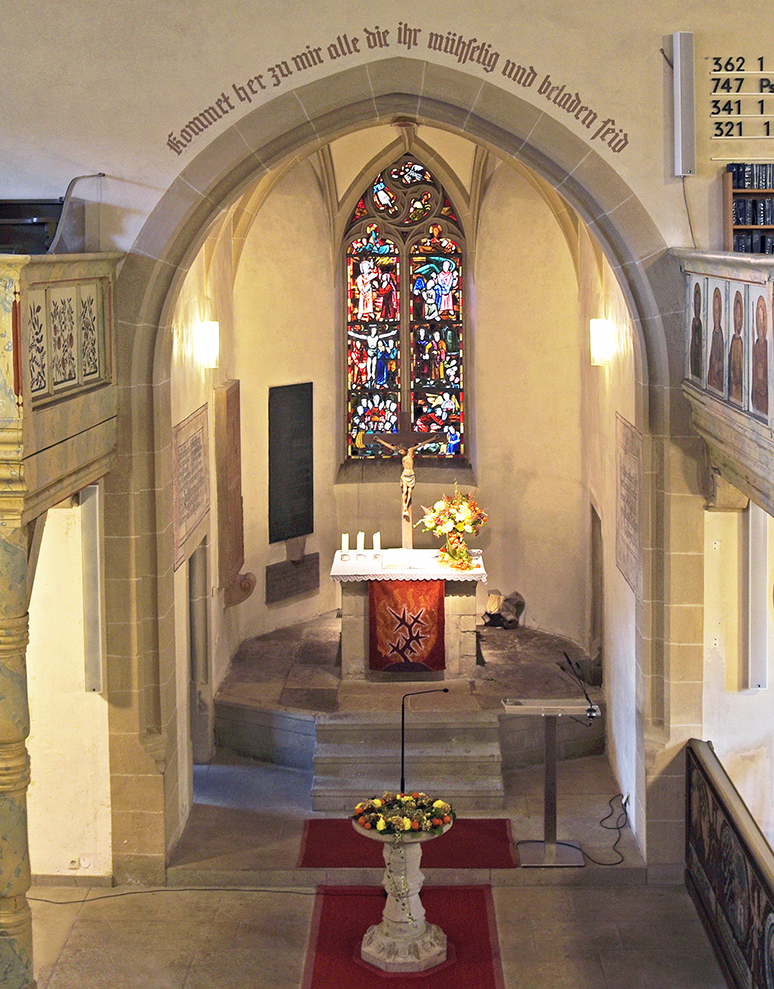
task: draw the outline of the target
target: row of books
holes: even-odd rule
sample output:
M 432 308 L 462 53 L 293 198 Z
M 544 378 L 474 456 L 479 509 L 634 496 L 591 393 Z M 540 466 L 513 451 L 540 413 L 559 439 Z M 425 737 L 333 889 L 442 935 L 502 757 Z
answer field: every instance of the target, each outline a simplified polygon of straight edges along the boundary
M 736 189 L 774 189 L 774 163 L 729 163 L 726 170 L 732 173 L 732 186 Z
M 734 197 L 732 203 L 732 225 L 737 226 L 742 225 L 749 226 L 753 225 L 762 226 L 774 226 L 774 198 L 758 199 L 750 197 Z
M 774 236 L 756 232 L 750 233 L 742 233 L 736 232 L 733 238 L 733 251 L 740 253 L 774 254 Z

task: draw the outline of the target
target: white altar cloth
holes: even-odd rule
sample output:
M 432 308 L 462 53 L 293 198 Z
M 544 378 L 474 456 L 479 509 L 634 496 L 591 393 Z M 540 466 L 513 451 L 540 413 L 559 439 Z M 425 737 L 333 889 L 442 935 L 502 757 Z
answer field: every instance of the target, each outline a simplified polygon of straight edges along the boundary
M 336 551 L 330 574 L 331 579 L 341 585 L 342 633 L 342 678 L 364 680 L 380 675 L 369 670 L 369 589 L 371 581 L 400 580 L 443 580 L 445 584 L 445 679 L 471 678 L 476 672 L 476 599 L 479 582 L 485 582 L 487 577 L 480 551 L 473 550 L 474 569 L 461 571 L 440 565 L 436 549 L 387 549 L 380 552 L 350 550 L 348 560 L 342 560 L 340 551 Z
M 474 568 L 470 570 L 458 570 L 439 564 L 437 549 L 387 549 L 378 554 L 372 550 L 350 551 L 348 560 L 342 560 L 340 550 L 335 554 L 330 574 L 332 580 L 341 583 L 376 580 L 418 580 L 487 581 L 487 575 L 480 552 L 473 551 Z

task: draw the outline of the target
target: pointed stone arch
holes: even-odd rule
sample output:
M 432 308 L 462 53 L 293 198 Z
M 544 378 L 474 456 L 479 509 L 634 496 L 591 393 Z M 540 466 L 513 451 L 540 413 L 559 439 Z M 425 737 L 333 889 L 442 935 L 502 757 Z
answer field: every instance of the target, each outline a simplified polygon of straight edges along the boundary
M 640 202 L 615 169 L 613 153 L 605 146 L 600 153 L 554 117 L 515 94 L 456 69 L 398 56 L 350 68 L 282 94 L 245 115 L 188 161 L 148 218 L 125 261 L 117 283 L 118 331 L 116 362 L 121 390 L 118 467 L 106 481 L 113 561 L 108 586 L 110 689 L 121 702 L 112 706 L 111 734 L 131 739 L 135 749 L 130 775 L 163 771 L 175 748 L 173 569 L 171 539 L 167 537 L 170 514 L 170 464 L 154 452 L 170 447 L 170 320 L 177 291 L 208 230 L 250 185 L 274 168 L 298 160 L 345 133 L 404 117 L 451 130 L 507 158 L 514 158 L 538 173 L 575 209 L 602 246 L 625 296 L 642 349 L 646 399 L 637 416 L 650 441 L 649 461 L 660 464 L 674 414 L 682 423 L 682 352 L 667 347 L 667 339 L 680 339 L 681 294 L 662 236 Z M 646 578 L 641 610 L 638 664 L 646 698 L 644 721 L 658 728 L 665 720 L 663 617 L 651 603 L 663 570 L 665 545 L 652 520 L 663 515 L 664 486 L 655 468 L 646 476 Z M 162 781 L 145 803 L 160 824 L 141 852 L 115 840 L 114 869 L 117 880 L 162 881 L 167 849 L 177 836 L 175 779 Z M 132 810 L 127 791 L 114 788 L 114 817 Z

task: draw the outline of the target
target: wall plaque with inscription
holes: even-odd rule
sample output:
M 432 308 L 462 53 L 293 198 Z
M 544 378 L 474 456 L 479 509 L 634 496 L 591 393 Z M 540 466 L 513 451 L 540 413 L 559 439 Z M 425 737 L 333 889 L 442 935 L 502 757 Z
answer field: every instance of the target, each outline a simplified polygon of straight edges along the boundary
M 639 544 L 642 435 L 626 420 L 616 413 L 616 455 L 617 466 L 616 491 L 616 564 L 636 595 L 640 596 L 640 548 Z
M 313 384 L 309 383 L 269 388 L 269 543 L 277 542 L 312 533 L 314 526 L 313 480 Z
M 288 599 L 297 596 L 318 591 L 320 586 L 319 571 L 319 553 L 306 554 L 298 561 L 287 560 L 267 566 L 265 572 L 265 604 L 274 604 Z
M 208 453 L 208 428 L 207 405 L 199 409 L 173 429 L 173 487 L 174 511 L 175 567 L 184 561 L 186 553 L 186 542 L 209 511 L 210 503 Z

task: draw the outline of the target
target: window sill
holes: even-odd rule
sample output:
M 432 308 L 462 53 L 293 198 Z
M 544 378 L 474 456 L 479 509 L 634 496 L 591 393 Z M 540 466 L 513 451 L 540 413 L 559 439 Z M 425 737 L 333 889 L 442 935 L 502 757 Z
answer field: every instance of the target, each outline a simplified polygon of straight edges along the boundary
M 335 484 L 384 483 L 395 483 L 399 480 L 401 467 L 399 457 L 377 459 L 367 458 L 347 460 L 339 468 Z M 432 458 L 424 458 L 418 455 L 414 459 L 414 469 L 417 483 L 457 483 L 461 485 L 476 485 L 475 473 L 469 461 L 465 459 L 439 461 Z

